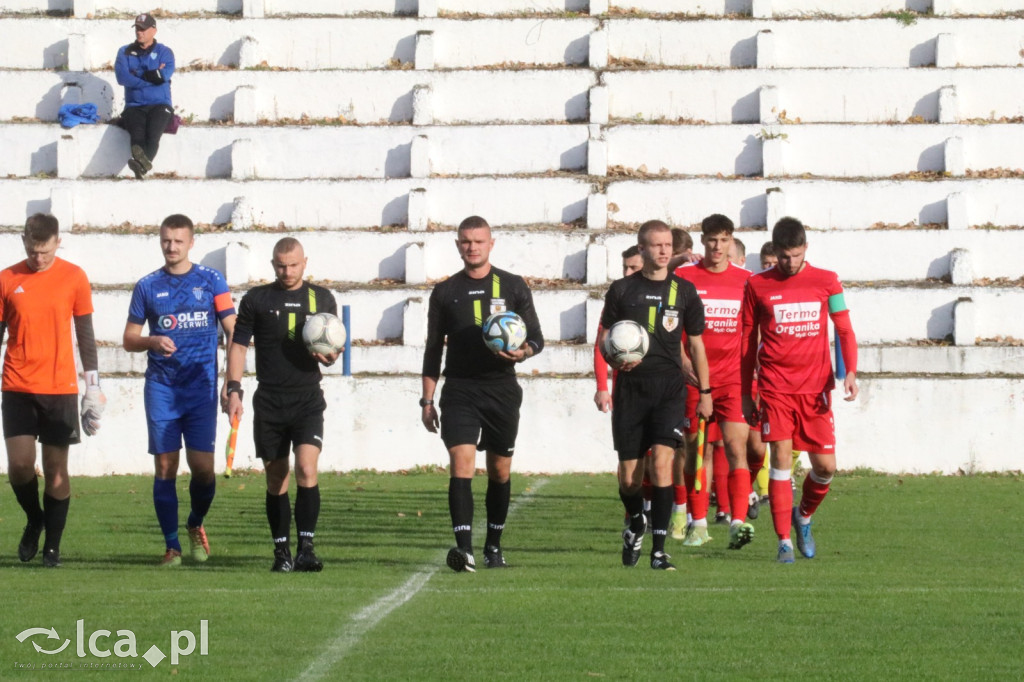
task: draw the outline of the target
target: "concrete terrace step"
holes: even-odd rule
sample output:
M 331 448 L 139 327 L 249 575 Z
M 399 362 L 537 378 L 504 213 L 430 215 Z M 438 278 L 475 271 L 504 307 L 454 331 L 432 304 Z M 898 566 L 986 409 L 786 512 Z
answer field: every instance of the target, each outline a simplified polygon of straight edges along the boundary
M 1014 95 L 1024 84 L 1024 69 L 995 67 L 974 69 L 770 69 L 606 71 L 601 78 L 609 93 L 609 117 L 618 121 L 733 123 L 773 122 L 780 118 L 807 123 L 829 122 L 900 123 L 910 119 L 925 122 L 954 122 L 964 120 L 1024 116 L 1024 104 Z
M 153 173 L 173 173 L 180 177 L 301 179 L 314 178 L 408 178 L 415 170 L 418 175 L 505 175 L 586 170 L 589 130 L 586 125 L 420 126 L 183 126 L 174 136 L 163 136 Z M 67 131 L 54 124 L 0 124 L 0 147 L 8 151 L 0 157 L 0 176 L 29 176 L 41 173 L 69 177 L 135 177 L 126 165 L 129 145 L 127 133 L 118 127 L 82 125 Z
M 921 172 L 957 176 L 1000 169 L 1016 171 L 1024 157 L 1024 126 L 1017 124 L 975 125 L 971 124 L 901 125 L 847 124 L 613 125 L 594 132 L 586 125 L 511 125 L 487 126 L 184 126 L 175 137 L 164 136 L 154 172 L 190 178 L 277 179 L 336 178 L 395 178 L 439 176 L 509 175 L 579 170 L 597 175 L 684 175 L 799 176 L 881 178 Z M 127 167 L 128 137 L 119 127 L 100 125 L 65 130 L 54 124 L 0 124 L 0 147 L 10 151 L 0 158 L 0 176 L 57 175 L 61 177 L 135 177 Z
M 541 28 L 535 19 L 487 19 L 471 21 L 437 19 L 375 18 L 301 18 L 279 19 L 174 18 L 159 20 L 158 40 L 173 48 L 178 69 L 231 68 L 273 68 L 303 70 L 413 68 L 426 69 L 474 68 L 513 64 L 555 67 L 587 64 L 590 33 L 600 25 L 597 19 L 547 19 Z M 0 57 L 0 68 L 35 69 L 67 68 L 76 71 L 111 69 L 118 50 L 135 38 L 125 19 L 86 20 L 82 19 L 24 18 L 0 22 L 0 41 L 9 46 Z
M 435 123 L 546 122 L 586 121 L 588 109 L 588 91 L 597 81 L 596 73 L 583 69 L 515 70 L 423 71 L 400 70 L 356 71 L 201 71 L 181 73 L 173 78 L 173 99 L 179 114 L 202 121 L 233 121 L 239 123 L 309 118 L 373 124 L 404 123 L 428 124 Z M 113 72 L 61 72 L 0 70 L 0 89 L 9 95 L 0 101 L 0 121 L 23 117 L 55 122 L 60 105 L 69 101 L 95 103 L 103 121 L 123 110 L 123 88 L 117 85 Z
M 960 231 L 971 227 L 1010 227 L 1024 225 L 1024 194 L 1020 178 L 859 181 L 812 179 L 606 179 L 597 184 L 587 177 L 527 177 L 429 178 L 373 180 L 147 180 L 143 182 L 120 180 L 13 179 L 0 183 L 0 225 L 23 225 L 25 216 L 38 211 L 51 211 L 64 226 L 101 227 L 124 224 L 149 225 L 170 214 L 187 210 L 196 222 L 246 229 L 257 226 L 291 229 L 345 229 L 403 225 L 418 233 L 433 225 L 456 225 L 468 215 L 483 215 L 496 226 L 584 224 L 594 229 L 635 224 L 657 217 L 675 225 L 695 225 L 712 212 L 729 214 L 739 227 L 765 227 L 784 215 L 797 215 L 813 230 L 854 230 L 877 226 L 938 226 Z
M 680 67 L 725 68 L 858 68 L 1019 66 L 1020 19 L 922 19 L 909 26 L 893 19 L 780 21 L 767 19 L 680 21 L 578 17 L 571 19 L 508 19 L 304 18 L 276 19 L 174 18 L 160 21 L 159 39 L 174 49 L 178 68 L 382 69 L 386 68 L 461 69 L 520 64 L 549 67 L 580 66 L 623 68 Z M 10 47 L 0 57 L 0 68 L 94 70 L 110 68 L 118 49 L 133 38 L 123 19 L 102 20 L 27 18 L 0 22 L 0 41 Z
M 1020 253 L 1024 253 L 1024 230 L 878 230 L 811 232 L 809 260 L 816 265 L 837 271 L 844 279 L 860 283 L 875 282 L 916 286 L 930 279 L 933 287 L 940 279 L 967 286 L 976 281 L 1013 281 L 1021 277 Z M 444 278 L 461 267 L 454 244 L 454 228 L 441 232 L 427 232 L 350 230 L 290 233 L 301 240 L 310 258 L 310 274 L 323 281 L 392 289 L 399 282 L 415 285 Z M 504 229 L 495 223 L 496 261 L 501 267 L 526 277 L 563 281 L 566 286 L 601 286 L 621 275 L 621 252 L 636 242 L 636 233 L 554 229 Z M 120 234 L 101 231 L 65 233 L 62 239 L 60 256 L 85 267 L 94 286 L 126 286 L 159 267 L 161 260 L 154 226 L 145 234 Z M 192 259 L 221 271 L 234 286 L 273 277 L 268 264 L 272 249 L 282 232 L 207 231 L 198 233 Z M 771 237 L 766 230 L 736 232 L 736 237 L 744 242 L 748 255 L 748 270 L 759 271 L 758 250 Z M 20 254 L 20 236 L 13 231 L 0 235 L 0 253 Z M 699 254 L 699 231 L 691 231 Z
M 861 344 L 858 349 L 858 374 L 915 375 L 987 375 L 1024 376 L 1024 347 L 1003 345 L 963 347 L 943 345 L 923 345 L 885 346 Z M 351 366 L 353 374 L 401 373 L 418 374 L 422 369 L 423 346 L 385 345 L 357 345 L 352 347 Z M 540 373 L 587 375 L 593 373 L 593 346 L 589 344 L 548 344 L 542 354 L 528 363 L 517 365 L 517 373 L 525 376 Z M 104 345 L 99 348 L 99 365 L 105 375 L 130 373 L 141 374 L 145 372 L 147 360 L 146 353 L 128 353 L 118 345 Z M 341 375 L 341 363 L 322 370 L 328 376 Z M 250 373 L 255 371 L 254 355 L 248 353 L 246 371 Z
M 923 14 L 984 16 L 1020 12 L 1022 8 L 1018 0 L 843 0 L 839 3 L 834 0 L 727 0 L 719 2 L 681 3 L 677 0 L 608 0 L 611 15 L 631 14 L 636 15 L 703 16 L 728 15 L 733 17 L 751 15 L 762 18 L 786 18 L 809 19 L 820 17 L 864 18 L 886 14 L 905 17 L 908 22 Z
M 1024 318 L 1007 313 L 1024 307 L 1024 287 L 951 286 L 947 285 L 911 286 L 859 286 L 847 283 L 846 297 L 859 343 L 873 344 L 952 339 L 959 345 L 972 345 L 978 340 L 1015 339 L 1024 340 Z M 338 304 L 351 306 L 351 334 L 353 341 L 400 340 L 405 346 L 423 345 L 426 333 L 426 314 L 430 288 L 393 287 L 384 289 L 348 288 L 332 285 Z M 551 341 L 593 341 L 603 305 L 604 289 L 592 290 L 576 286 L 559 289 L 534 287 L 534 301 L 545 339 Z M 119 345 L 123 333 L 130 297 L 130 287 L 94 291 L 94 323 L 97 340 Z
M 1020 37 L 1024 23 L 1021 19 L 965 19 L 923 18 L 908 26 L 891 17 L 853 21 L 816 19 L 797 21 L 748 20 L 668 21 L 662 19 L 608 20 L 605 24 L 610 66 L 636 68 L 693 66 L 707 68 L 860 68 L 1017 66 L 1021 64 Z

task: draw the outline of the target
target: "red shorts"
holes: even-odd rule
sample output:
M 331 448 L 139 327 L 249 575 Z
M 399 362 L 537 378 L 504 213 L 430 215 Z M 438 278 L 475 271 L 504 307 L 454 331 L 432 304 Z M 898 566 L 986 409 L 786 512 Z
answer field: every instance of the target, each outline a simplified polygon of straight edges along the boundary
M 713 386 L 712 391 L 713 412 L 711 424 L 709 424 L 706 439 L 707 443 L 722 440 L 722 435 L 719 424 L 723 422 L 732 422 L 745 423 L 742 408 L 742 400 L 740 384 L 733 384 L 717 388 Z M 686 432 L 691 435 L 697 433 L 698 425 L 696 410 L 699 399 L 699 394 L 696 388 L 688 385 L 687 390 L 686 417 Z
M 762 389 L 760 393 L 760 416 L 762 441 L 769 442 L 792 440 L 793 450 L 818 454 L 835 454 L 835 433 L 829 393 L 811 394 L 781 394 Z

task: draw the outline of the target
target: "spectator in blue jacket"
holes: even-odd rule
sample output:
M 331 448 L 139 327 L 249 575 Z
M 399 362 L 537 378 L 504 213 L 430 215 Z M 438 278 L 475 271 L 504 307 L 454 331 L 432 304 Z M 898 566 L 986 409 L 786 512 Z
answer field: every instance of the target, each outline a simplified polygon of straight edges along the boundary
M 169 48 L 155 41 L 156 21 L 150 13 L 143 13 L 136 17 L 134 23 L 136 41 L 120 49 L 115 60 L 115 71 L 117 82 L 125 88 L 125 108 L 122 114 L 122 125 L 130 135 L 131 157 L 127 162 L 137 179 L 142 179 L 152 168 L 152 161 L 158 151 L 160 138 L 173 116 L 170 88 L 171 80 L 175 67 L 173 51 Z

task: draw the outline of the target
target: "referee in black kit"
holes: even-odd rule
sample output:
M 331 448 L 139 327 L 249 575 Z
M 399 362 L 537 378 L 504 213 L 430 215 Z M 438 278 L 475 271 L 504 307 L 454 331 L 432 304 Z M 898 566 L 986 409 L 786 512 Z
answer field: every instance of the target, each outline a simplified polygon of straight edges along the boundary
M 473 497 L 471 488 L 477 449 L 486 451 L 488 486 L 486 496 L 487 524 L 484 558 L 485 568 L 507 567 L 499 545 L 510 502 L 510 466 L 519 425 L 522 390 L 516 379 L 514 365 L 542 352 L 543 338 L 530 290 L 521 277 L 491 266 L 489 256 L 494 244 L 489 225 L 482 217 L 471 216 L 459 224 L 456 243 L 465 267 L 434 288 L 429 300 L 427 337 L 422 374 L 421 420 L 428 431 L 436 434 L 439 423 L 441 435 L 450 457 L 449 508 L 457 546 L 448 551 L 447 565 L 457 572 L 474 572 L 476 567 L 472 546 Z M 483 341 L 482 324 L 492 314 L 505 311 L 517 313 L 527 326 L 527 342 L 517 351 L 492 354 Z M 440 420 L 433 400 L 440 374 L 442 354 L 446 337 L 448 348 L 444 373 L 446 380 L 440 400 Z
M 329 366 L 337 359 L 337 355 L 310 354 L 302 340 L 302 329 L 307 316 L 320 312 L 337 314 L 337 305 L 332 293 L 326 288 L 303 281 L 307 259 L 299 241 L 286 236 L 275 244 L 272 261 L 276 282 L 251 288 L 242 298 L 228 353 L 227 383 L 229 416 L 242 415 L 241 382 L 248 346 L 252 338 L 255 347 L 257 388 L 252 401 L 254 414 L 253 427 L 256 455 L 264 461 L 267 485 L 266 512 L 274 545 L 273 572 L 319 572 L 324 565 L 314 552 L 313 540 L 320 509 L 320 492 L 318 486 L 318 460 L 323 444 L 325 400 L 320 386 L 321 374 L 318 363 Z M 289 455 L 292 448 L 295 454 L 296 499 L 295 509 L 298 549 L 294 562 L 290 550 L 291 508 L 289 498 Z

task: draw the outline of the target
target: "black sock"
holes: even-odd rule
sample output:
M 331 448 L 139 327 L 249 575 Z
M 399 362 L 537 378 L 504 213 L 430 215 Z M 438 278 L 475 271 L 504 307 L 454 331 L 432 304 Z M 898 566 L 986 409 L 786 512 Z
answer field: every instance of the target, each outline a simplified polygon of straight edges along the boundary
M 634 533 L 639 533 L 644 529 L 643 500 L 642 492 L 638 489 L 635 493 L 627 494 L 620 488 L 619 492 L 620 496 L 630 520 L 630 530 Z
M 311 544 L 314 536 L 320 509 L 321 498 L 318 485 L 310 487 L 298 486 L 295 507 L 295 517 L 300 547 L 307 543 Z
M 452 524 L 457 546 L 467 552 L 472 553 L 472 535 L 473 501 L 471 486 L 472 478 L 459 478 L 451 477 L 449 485 L 449 508 Z
M 66 523 L 70 498 L 58 500 L 45 493 L 43 499 L 45 532 L 44 553 L 50 550 L 59 550 L 62 536 Z
M 670 520 L 674 498 L 673 486 L 656 486 L 652 488 L 652 499 L 651 510 L 653 533 L 652 552 L 663 552 Z
M 266 496 L 266 513 L 273 541 L 276 549 L 282 549 L 290 553 L 291 507 L 288 492 L 278 495 L 274 495 L 267 491 Z
M 44 512 L 40 505 L 38 487 L 38 477 L 33 475 L 33 478 L 25 483 L 17 484 L 11 483 L 11 487 L 19 504 L 25 512 L 29 524 L 38 527 L 44 524 Z
M 500 547 L 501 536 L 508 513 L 511 485 L 510 480 L 500 483 L 488 479 L 488 484 L 485 501 L 487 514 L 487 529 L 485 546 Z

